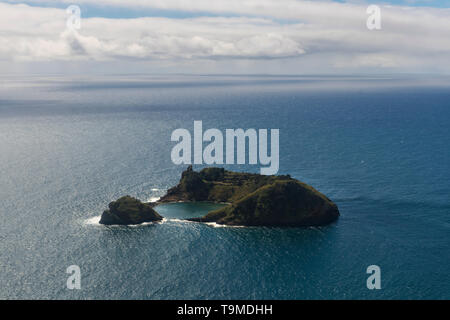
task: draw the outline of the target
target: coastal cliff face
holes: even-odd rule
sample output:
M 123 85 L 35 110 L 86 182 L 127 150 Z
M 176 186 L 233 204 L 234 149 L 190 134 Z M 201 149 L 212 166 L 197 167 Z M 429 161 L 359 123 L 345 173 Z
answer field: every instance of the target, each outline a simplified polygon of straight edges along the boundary
M 181 201 L 206 201 L 231 203 L 227 206 L 211 212 L 203 217 L 189 219 L 190 221 L 205 222 L 214 222 L 220 224 L 250 226 L 319 226 L 328 224 L 336 220 L 340 216 L 337 206 L 325 196 L 310 186 L 288 176 L 267 176 L 255 174 L 226 171 L 222 168 L 206 168 L 196 173 L 190 166 L 182 175 L 180 182 L 177 186 L 168 190 L 167 194 L 158 201 L 158 203 Z
M 100 224 L 109 225 L 125 225 L 140 224 L 146 222 L 150 222 L 159 221 L 163 219 L 152 207 L 151 205 L 140 202 L 139 200 L 129 196 L 124 196 L 117 200 L 110 203 L 109 206 L 109 210 L 104 211 L 101 217 Z

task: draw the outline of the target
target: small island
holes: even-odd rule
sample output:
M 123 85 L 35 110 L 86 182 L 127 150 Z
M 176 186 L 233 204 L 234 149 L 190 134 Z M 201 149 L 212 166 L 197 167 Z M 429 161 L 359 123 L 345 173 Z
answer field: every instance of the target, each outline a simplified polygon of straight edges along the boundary
M 150 204 L 143 203 L 137 199 L 130 196 L 124 196 L 115 201 L 111 202 L 109 205 L 109 209 L 104 211 L 99 222 L 100 224 L 109 225 L 130 225 L 141 224 L 145 222 L 153 222 L 160 221 L 163 219 L 153 208 Z
M 339 217 L 338 207 L 324 195 L 308 185 L 292 178 L 288 175 L 272 176 L 228 171 L 222 168 L 210 167 L 197 172 L 190 165 L 182 174 L 180 182 L 155 203 L 144 204 L 133 198 L 125 197 L 109 204 L 110 209 L 104 212 L 100 223 L 107 224 L 134 224 L 146 221 L 158 221 L 163 218 L 152 208 L 162 203 L 179 202 L 195 202 L 204 201 L 227 204 L 226 206 L 208 213 L 202 217 L 187 219 L 196 222 L 213 222 L 218 224 L 236 226 L 267 226 L 290 227 L 324 226 L 331 223 Z M 118 215 L 119 219 L 111 218 Z M 121 204 L 125 199 L 126 205 Z

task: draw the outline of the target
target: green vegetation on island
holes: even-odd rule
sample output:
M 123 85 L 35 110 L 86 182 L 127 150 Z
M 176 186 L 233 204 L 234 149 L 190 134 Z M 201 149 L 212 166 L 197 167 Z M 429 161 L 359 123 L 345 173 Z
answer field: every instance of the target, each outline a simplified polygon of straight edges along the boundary
M 145 204 L 134 198 L 126 196 L 109 204 L 109 209 L 103 213 L 100 223 L 105 224 L 138 224 L 145 222 L 162 220 L 161 216 L 152 208 L 158 204 L 173 202 L 199 202 L 204 201 L 229 204 L 221 208 L 210 212 L 202 217 L 187 219 L 196 222 L 214 222 L 219 224 L 241 226 L 284 226 L 297 227 L 326 225 L 336 220 L 339 216 L 338 208 L 332 201 L 309 185 L 292 178 L 288 175 L 272 176 L 228 171 L 222 168 L 210 167 L 197 172 L 190 165 L 182 174 L 179 184 L 168 190 L 166 195 L 162 197 L 155 203 Z
M 228 171 L 221 168 L 206 168 L 198 172 L 192 170 L 191 166 L 182 173 L 182 177 L 178 185 L 168 190 L 167 194 L 158 201 L 159 203 L 179 201 L 204 201 L 230 203 L 226 207 L 213 211 L 203 217 L 189 219 L 190 221 L 205 222 L 214 222 L 220 224 L 250 226 L 317 226 L 329 224 L 337 219 L 339 215 L 338 207 L 324 195 L 310 186 L 292 178 L 288 175 L 272 176 Z

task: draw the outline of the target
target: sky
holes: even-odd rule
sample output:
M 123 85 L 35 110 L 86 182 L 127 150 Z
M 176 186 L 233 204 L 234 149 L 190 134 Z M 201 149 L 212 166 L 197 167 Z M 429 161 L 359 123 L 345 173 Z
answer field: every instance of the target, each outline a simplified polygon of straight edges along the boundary
M 0 0 L 0 72 L 5 73 L 159 73 L 296 74 L 386 74 L 407 73 L 450 74 L 450 0 L 340 1 L 317 0 L 313 1 L 293 0 L 47 0 Z M 373 11 L 367 12 L 369 5 L 379 6 L 380 29 L 369 30 L 367 20 L 372 17 Z M 73 4 L 80 8 L 80 20 L 65 9 Z

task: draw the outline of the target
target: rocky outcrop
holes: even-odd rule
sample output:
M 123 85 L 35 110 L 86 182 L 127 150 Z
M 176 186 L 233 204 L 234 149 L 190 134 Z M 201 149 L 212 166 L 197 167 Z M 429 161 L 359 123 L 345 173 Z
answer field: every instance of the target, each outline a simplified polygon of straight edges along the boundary
M 268 176 L 256 174 L 232 172 L 219 168 L 206 168 L 198 172 L 192 170 L 191 165 L 183 174 L 178 185 L 168 190 L 167 194 L 158 201 L 158 203 L 182 201 L 205 201 L 230 203 L 226 207 L 213 211 L 202 217 L 188 220 L 200 222 L 214 222 L 220 224 L 250 226 L 319 226 L 328 224 L 336 220 L 340 216 L 337 206 L 324 195 L 310 186 L 292 178 L 288 175 L 280 176 Z
M 106 225 L 129 225 L 140 224 L 146 222 L 150 222 L 159 221 L 163 219 L 152 207 L 150 204 L 143 203 L 137 199 L 129 196 L 124 196 L 117 200 L 110 203 L 109 206 L 109 210 L 105 210 L 102 215 L 99 223 Z
M 336 220 L 339 216 L 339 212 L 336 205 L 320 193 L 311 187 L 298 181 L 292 180 L 275 181 L 260 188 L 248 195 L 227 206 L 209 213 L 205 217 L 189 219 L 192 221 L 203 222 L 213 222 L 226 225 L 257 226 L 319 226 L 328 224 Z

